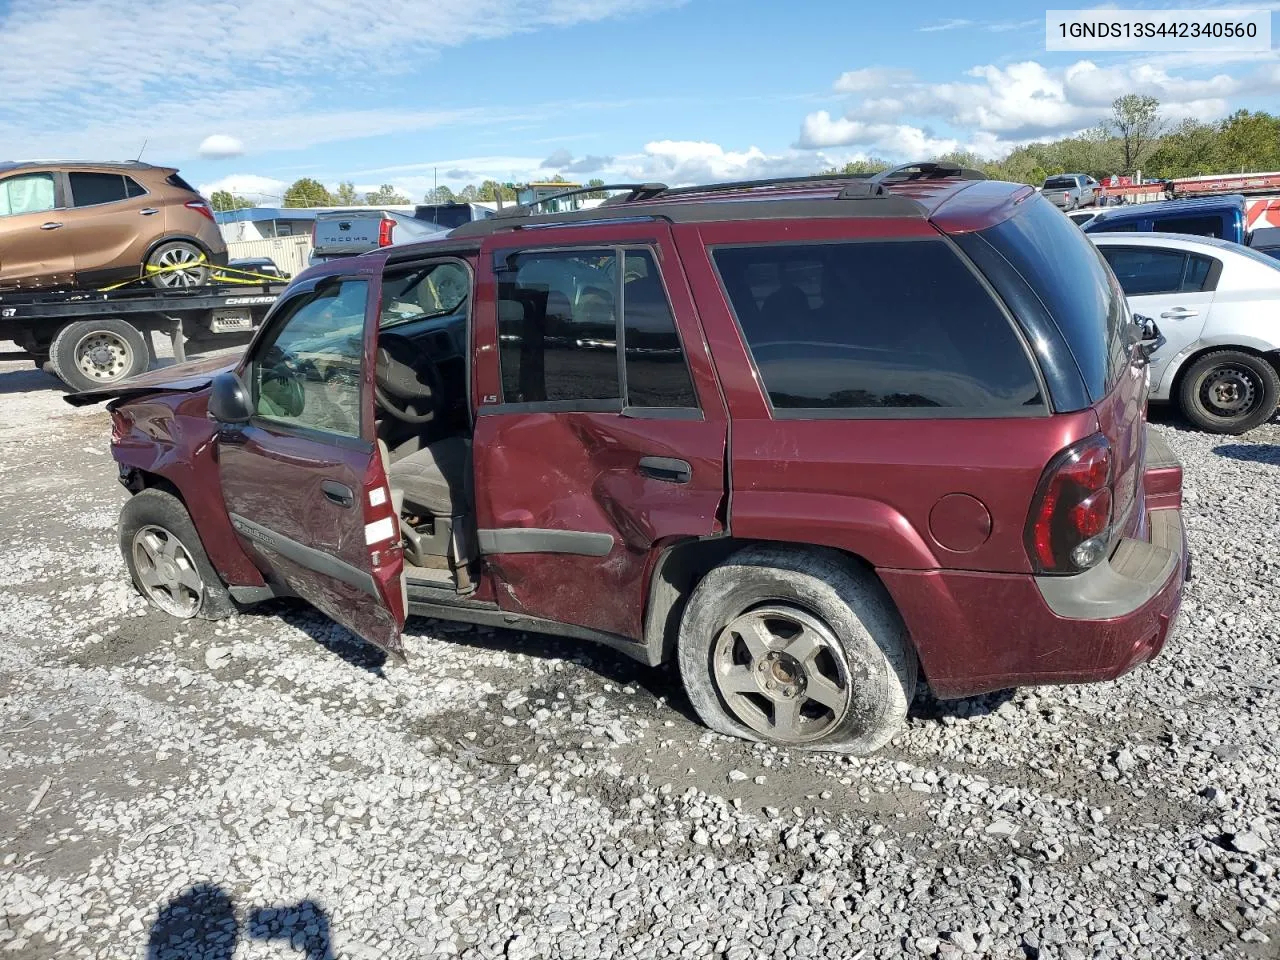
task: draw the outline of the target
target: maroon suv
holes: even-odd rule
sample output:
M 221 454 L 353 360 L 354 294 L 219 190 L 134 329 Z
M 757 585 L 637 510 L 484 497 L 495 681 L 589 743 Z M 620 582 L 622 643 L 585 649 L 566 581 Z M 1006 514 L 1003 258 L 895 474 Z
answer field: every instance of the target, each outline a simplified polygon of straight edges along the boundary
M 237 605 L 285 594 L 303 598 L 368 641 L 398 655 L 406 613 L 597 640 L 652 666 L 675 659 L 694 707 L 719 732 L 789 744 L 865 752 L 886 743 L 905 716 L 919 673 L 942 698 L 1019 685 L 1111 679 L 1158 654 L 1176 617 L 1188 564 L 1181 515 L 1181 467 L 1145 422 L 1146 359 L 1159 332 L 1130 318 L 1122 291 L 1087 237 L 1035 190 L 940 164 L 917 164 L 871 178 L 813 178 L 678 189 L 638 185 L 596 209 L 544 216 L 520 206 L 433 240 L 311 268 L 291 283 L 242 360 L 209 359 L 70 398 L 81 403 L 112 396 L 113 454 L 132 497 L 121 512 L 120 543 L 137 586 L 172 615 L 221 617 Z

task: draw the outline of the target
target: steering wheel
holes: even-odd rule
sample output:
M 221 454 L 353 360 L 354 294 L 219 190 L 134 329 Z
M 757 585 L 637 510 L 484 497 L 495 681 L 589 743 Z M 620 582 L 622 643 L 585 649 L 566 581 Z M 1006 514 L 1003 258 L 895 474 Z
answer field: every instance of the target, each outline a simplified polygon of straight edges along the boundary
M 434 360 L 412 340 L 400 334 L 384 333 L 379 335 L 376 354 L 374 391 L 377 402 L 392 417 L 408 424 L 420 425 L 432 421 L 443 411 L 444 399 L 443 383 Z

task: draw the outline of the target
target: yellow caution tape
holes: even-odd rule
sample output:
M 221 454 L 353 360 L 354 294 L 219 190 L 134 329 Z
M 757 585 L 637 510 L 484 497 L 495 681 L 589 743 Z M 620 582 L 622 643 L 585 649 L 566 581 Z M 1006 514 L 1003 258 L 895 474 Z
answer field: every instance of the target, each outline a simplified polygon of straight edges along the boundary
M 282 278 L 227 266 L 211 266 L 210 279 L 220 283 L 232 284 L 257 285 L 261 282 L 278 283 L 287 282 Z M 186 270 L 192 266 L 207 263 L 202 255 L 199 259 L 178 265 L 163 267 L 144 265 L 144 276 L 130 279 L 111 285 L 99 288 L 99 292 L 111 292 L 157 275 Z

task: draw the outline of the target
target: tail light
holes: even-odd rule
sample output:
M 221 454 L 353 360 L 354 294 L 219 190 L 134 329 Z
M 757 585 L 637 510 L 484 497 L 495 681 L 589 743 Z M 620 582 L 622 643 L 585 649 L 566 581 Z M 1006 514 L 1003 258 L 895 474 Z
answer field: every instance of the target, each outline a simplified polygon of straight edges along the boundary
M 379 224 L 378 247 L 384 247 L 392 244 L 392 235 L 395 224 L 395 221 L 390 219 L 382 219 Z
M 185 202 L 184 206 L 199 213 L 207 218 L 212 222 L 216 222 L 212 209 L 208 203 L 202 199 Z
M 1040 573 L 1073 573 L 1089 569 L 1104 559 L 1110 540 L 1112 521 L 1114 459 L 1108 440 L 1101 434 L 1095 434 L 1065 449 L 1054 458 L 1044 472 L 1034 498 L 1025 533 L 1026 548 L 1035 570 Z

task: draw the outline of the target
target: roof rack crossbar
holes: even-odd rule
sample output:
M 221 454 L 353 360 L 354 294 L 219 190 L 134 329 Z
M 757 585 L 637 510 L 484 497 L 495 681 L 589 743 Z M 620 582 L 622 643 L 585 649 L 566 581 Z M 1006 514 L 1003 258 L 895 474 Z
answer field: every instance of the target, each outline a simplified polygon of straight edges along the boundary
M 984 173 L 976 169 L 966 168 L 948 161 L 927 161 L 904 164 L 885 170 L 859 182 L 852 183 L 841 192 L 839 199 L 854 199 L 882 195 L 886 185 L 895 183 L 952 178 L 966 180 L 983 180 L 988 179 Z
M 557 200 L 605 191 L 627 191 L 626 202 L 641 199 L 648 199 L 667 190 L 667 185 L 660 183 L 626 183 L 615 184 L 589 185 L 568 190 L 524 204 L 519 204 L 497 211 L 496 217 L 503 218 L 531 216 L 535 208 Z
M 655 199 L 666 199 L 672 197 L 686 197 L 703 193 L 716 193 L 742 191 L 768 187 L 856 180 L 867 176 L 863 174 L 837 174 L 817 174 L 761 179 L 722 182 L 673 188 L 668 188 L 658 195 Z

